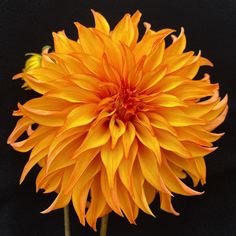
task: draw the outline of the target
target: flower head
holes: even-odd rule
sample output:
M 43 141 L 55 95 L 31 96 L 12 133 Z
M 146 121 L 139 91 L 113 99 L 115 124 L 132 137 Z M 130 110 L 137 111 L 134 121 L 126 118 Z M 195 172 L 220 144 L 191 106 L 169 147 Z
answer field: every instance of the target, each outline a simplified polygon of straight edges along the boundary
M 30 56 L 26 61 L 25 66 L 23 70 L 23 72 L 26 72 L 39 67 L 41 66 L 41 61 L 42 55 L 37 53 L 27 53 L 26 56 Z M 42 54 L 45 53 L 47 53 L 50 48 L 49 46 L 46 46 L 42 48 Z M 25 90 L 29 90 L 30 88 L 25 81 L 24 84 L 22 86 Z M 23 79 L 24 81 L 24 78 Z
M 182 181 L 187 175 L 191 177 L 195 186 L 200 182 L 205 184 L 206 172 L 204 156 L 214 151 L 213 143 L 223 135 L 211 132 L 222 123 L 227 113 L 227 95 L 221 100 L 218 93 L 219 85 L 210 83 L 210 77 L 207 73 L 199 80 L 194 79 L 201 66 L 213 66 L 210 61 L 202 57 L 200 51 L 196 56 L 193 51 L 185 52 L 186 40 L 183 27 L 178 37 L 173 34 L 174 30 L 168 29 L 153 31 L 150 24 L 145 23 L 146 32 L 139 41 L 138 23 L 142 14 L 138 11 L 133 15 L 126 14 L 112 31 L 104 16 L 92 10 L 96 27 L 88 28 L 75 22 L 79 35 L 77 42 L 68 38 L 64 32 L 53 33 L 55 51 L 42 53 L 40 66 L 29 68 L 13 78 L 23 78 L 30 87 L 41 95 L 22 105 L 18 103 L 18 110 L 12 114 L 20 117 L 8 141 L 15 150 L 22 152 L 32 151 L 23 171 L 20 182 L 22 182 L 34 165 L 39 164 L 41 168 L 36 181 L 37 190 L 44 189 L 45 193 L 57 192 L 57 198 L 44 213 L 63 207 L 72 201 L 80 221 L 84 225 L 86 220 L 95 230 L 97 219 L 112 211 L 122 216 L 126 216 L 130 223 L 134 223 L 140 209 L 148 214 L 153 215 L 149 206 L 156 196 L 160 195 L 160 208 L 178 216 L 171 203 L 172 194 L 197 195 L 202 194 L 190 188 Z M 25 131 L 29 137 L 22 141 L 17 141 Z M 165 37 L 172 36 L 172 43 L 166 46 Z M 32 124 L 38 124 L 37 128 L 33 129 Z

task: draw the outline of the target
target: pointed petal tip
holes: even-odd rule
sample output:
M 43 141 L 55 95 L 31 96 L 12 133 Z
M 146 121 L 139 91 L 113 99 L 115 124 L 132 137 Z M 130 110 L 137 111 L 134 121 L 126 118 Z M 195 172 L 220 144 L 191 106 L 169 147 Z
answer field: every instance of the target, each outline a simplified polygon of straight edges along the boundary
M 20 178 L 19 182 L 20 186 L 23 182 L 26 176 L 24 173 L 24 171 L 23 171 Z
M 51 211 L 47 209 L 40 212 L 42 214 L 46 214 L 50 212 Z
M 179 216 L 180 214 L 180 213 L 175 211 L 175 212 L 172 213 L 176 216 Z
M 14 80 L 22 78 L 22 77 L 24 73 L 19 73 L 15 75 L 12 77 L 12 80 Z
M 194 192 L 198 193 L 195 195 L 202 195 L 206 192 L 204 191 L 200 192 L 196 191 Z

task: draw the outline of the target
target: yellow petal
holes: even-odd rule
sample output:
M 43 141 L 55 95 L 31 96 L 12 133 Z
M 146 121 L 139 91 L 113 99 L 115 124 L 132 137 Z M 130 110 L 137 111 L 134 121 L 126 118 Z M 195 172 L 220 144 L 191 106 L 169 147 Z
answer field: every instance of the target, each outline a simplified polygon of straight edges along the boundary
M 166 160 L 164 158 L 162 168 L 160 168 L 161 175 L 163 178 L 164 182 L 166 185 L 172 192 L 188 196 L 195 195 L 199 195 L 203 193 L 193 190 L 183 183 L 173 172 L 170 168 Z
M 111 148 L 113 149 L 116 145 L 119 138 L 125 133 L 126 129 L 124 123 L 120 120 L 113 117 L 112 117 L 109 123 L 109 128 L 111 135 L 111 142 L 112 140 Z
M 193 158 L 200 157 L 204 156 L 209 154 L 217 149 L 217 147 L 204 147 L 192 142 L 186 141 L 184 141 L 182 142 L 184 146 L 188 147 L 188 151 L 192 154 L 191 155 Z
M 110 27 L 107 21 L 100 13 L 93 10 L 92 11 L 94 17 L 95 23 L 95 28 L 103 33 L 107 35 L 109 35 L 110 31 Z
M 130 193 L 132 196 L 133 192 L 133 188 L 131 180 L 132 171 L 134 162 L 136 158 L 138 150 L 138 144 L 136 138 L 130 147 L 129 156 L 126 157 L 128 158 L 123 158 L 121 161 L 119 166 L 118 169 L 119 176 L 123 184 Z
M 140 124 L 136 122 L 134 125 L 135 125 L 136 133 L 137 137 L 142 144 L 151 150 L 152 150 L 156 157 L 159 163 L 161 163 L 162 158 L 161 157 L 160 146 L 158 141 L 154 135 L 145 127 L 141 126 Z
M 101 158 L 106 170 L 108 178 L 108 180 L 110 188 L 112 188 L 114 184 L 114 177 L 121 161 L 123 157 L 123 148 L 122 143 L 120 140 L 112 150 L 111 143 L 109 142 L 101 148 Z
M 177 134 L 174 128 L 168 123 L 166 119 L 158 114 L 153 112 L 149 112 L 148 115 L 149 118 L 152 126 L 158 129 L 162 129 L 167 131 L 176 136 Z
M 75 24 L 78 30 L 79 34 L 79 41 L 82 48 L 85 53 L 88 54 L 92 55 L 98 58 L 99 58 L 102 56 L 103 52 L 103 45 L 100 39 L 94 34 L 92 30 L 84 26 L 77 22 L 75 22 Z M 96 47 L 94 46 L 95 44 L 96 46 Z
M 155 188 L 146 181 L 145 181 L 143 186 L 144 188 L 144 190 L 148 204 L 150 204 L 154 201 L 156 194 L 157 193 Z
M 142 145 L 139 146 L 138 157 L 139 161 L 142 172 L 145 179 L 158 191 L 162 191 L 171 195 L 171 194 L 164 184 L 161 181 L 159 168 L 156 157 L 155 156 L 153 152 L 149 149 Z
M 47 170 L 48 172 L 51 167 L 52 162 L 55 162 L 59 158 L 61 153 L 65 153 L 66 149 L 70 148 L 70 146 L 74 146 L 80 144 L 82 141 L 81 135 L 79 132 L 77 135 L 77 133 L 74 135 L 72 135 L 68 137 L 65 136 L 65 138 L 61 140 L 56 137 L 51 144 L 49 149 L 48 154 L 46 165 Z M 69 156 L 72 157 L 72 154 Z M 74 148 L 73 149 L 74 151 Z
M 30 137 L 22 141 L 18 141 L 18 142 L 11 143 L 11 146 L 16 150 L 20 152 L 27 152 L 33 148 L 38 142 L 40 140 L 45 137 L 46 134 L 50 134 L 52 132 L 55 136 L 55 131 L 52 130 L 52 128 L 39 126 L 30 136 Z
M 161 80 L 160 80 L 156 86 L 158 89 L 158 91 L 165 92 L 167 92 L 175 88 L 184 83 L 186 79 L 183 77 L 175 75 L 174 76 L 172 75 L 168 75 L 166 76 Z
M 168 68 L 167 73 L 171 73 L 177 70 L 185 65 L 192 56 L 193 54 L 193 52 L 188 52 L 178 55 L 174 55 L 168 58 L 162 63 L 167 64 Z
M 69 79 L 73 81 L 76 85 L 85 90 L 90 91 L 94 94 L 95 92 L 97 95 L 97 91 L 99 87 L 102 82 L 102 81 L 94 76 L 88 75 L 90 74 L 74 74 L 70 76 Z
M 67 146 L 65 146 L 58 151 L 53 152 L 50 156 L 48 153 L 48 156 L 46 160 L 45 159 L 44 167 L 46 170 L 48 175 L 55 172 L 61 171 L 65 168 L 75 165 L 75 160 L 70 157 L 72 156 L 71 154 L 76 150 L 76 146 L 78 142 L 78 140 L 76 139 L 74 140 L 69 142 Z M 63 145 L 65 145 L 64 142 Z
M 178 108 L 170 108 L 172 109 L 162 107 L 158 109 L 159 114 L 163 116 L 169 123 L 171 125 L 177 127 L 182 127 L 192 125 L 204 125 L 205 123 L 205 121 L 201 119 L 197 118 L 194 118 L 189 115 L 188 115 Z
M 168 47 L 167 47 L 165 51 L 164 58 L 166 58 L 177 54 L 181 54 L 184 50 L 186 46 L 186 38 L 184 33 L 184 29 L 185 28 L 181 27 L 181 31 L 179 37 L 175 39 L 176 38 L 172 38 L 174 39 L 172 44 Z
M 135 138 L 135 128 L 131 122 L 128 122 L 126 126 L 126 128 L 125 132 L 122 137 L 123 144 L 124 150 L 124 154 L 126 158 L 128 158 L 130 149 L 133 142 Z
M 142 176 L 140 168 L 137 162 L 136 162 L 133 169 L 132 182 L 134 189 L 132 197 L 133 200 L 139 208 L 143 210 L 146 213 L 155 217 L 150 208 L 148 204 L 146 196 L 144 190 L 143 186 L 144 184 L 144 177 Z
M 47 93 L 47 97 L 57 98 L 62 99 L 68 102 L 75 103 L 96 103 L 100 101 L 99 97 L 95 94 L 91 92 L 78 87 L 70 87 L 68 86 L 62 89 L 54 89 Z
M 53 33 L 54 45 L 55 51 L 58 53 L 62 53 L 67 54 L 75 52 L 79 52 L 78 53 L 82 52 L 82 50 L 81 45 L 74 41 L 67 38 L 67 37 L 63 31 L 57 33 Z
M 105 45 L 104 51 L 109 63 L 107 64 L 111 64 L 118 72 L 122 73 L 123 61 L 120 46 L 117 42 L 113 41 L 111 38 L 104 34 L 99 31 L 97 31 L 96 34 L 100 37 L 104 44 L 104 47 Z
M 60 172 L 57 172 L 50 175 L 45 175 L 44 173 L 44 178 L 41 178 L 40 173 L 38 176 L 36 182 L 36 191 L 38 191 L 40 189 L 44 189 L 44 193 L 46 193 L 57 192 L 61 183 L 61 181 L 62 177 Z M 44 168 L 43 169 L 42 168 L 40 172 L 41 174 L 43 170 L 45 174 L 46 172 Z
M 117 177 L 115 177 L 114 182 L 113 188 L 110 188 L 108 181 L 107 174 L 105 168 L 102 168 L 101 173 L 101 189 L 104 196 L 108 205 L 112 208 L 111 209 L 119 215 L 123 217 L 123 214 L 120 207 L 120 201 L 118 195 L 117 182 Z
M 157 44 L 162 41 L 163 41 L 163 39 L 173 32 L 175 31 L 171 29 L 166 29 L 158 31 L 151 35 L 148 34 L 148 30 L 143 37 L 136 45 L 133 51 L 137 62 L 138 61 L 145 55 L 148 55 L 150 52 L 155 42 L 155 44 Z
M 166 151 L 165 152 L 165 156 L 168 160 L 169 163 L 173 163 L 173 165 L 175 165 L 181 169 L 185 170 L 190 176 L 192 179 L 194 183 L 194 187 L 195 186 L 198 184 L 200 177 L 195 165 L 194 160 L 195 159 L 184 159 L 177 155 L 172 152 Z
M 59 193 L 58 195 L 52 204 L 45 210 L 41 212 L 43 214 L 51 212 L 52 210 L 56 210 L 57 209 L 62 208 L 68 205 L 68 204 L 71 199 L 71 195 L 69 194 L 66 195 L 62 193 Z
M 72 195 L 72 202 L 77 215 L 79 218 L 80 222 L 84 227 L 85 225 L 85 212 L 88 196 L 89 192 L 93 179 L 91 179 L 88 183 L 81 188 L 79 184 L 76 185 L 73 190 Z
M 201 50 L 198 54 L 190 64 L 187 63 L 186 65 L 176 71 L 171 74 L 174 76 L 181 76 L 189 79 L 193 79 L 197 74 L 201 65 L 200 62 L 201 54 Z
M 65 123 L 63 129 L 64 130 L 89 124 L 90 123 L 95 119 L 96 115 L 95 111 L 97 107 L 97 105 L 95 104 L 82 104 L 71 111 L 66 118 Z
M 136 224 L 135 221 L 136 216 L 135 213 L 135 208 L 136 208 L 135 204 L 129 194 L 129 193 L 122 183 L 119 179 L 118 177 L 117 179 L 117 186 L 119 190 L 118 192 L 118 196 L 120 201 L 120 205 L 122 210 L 127 218 L 131 224 Z
M 91 204 L 90 204 L 86 214 L 86 219 L 89 225 L 96 231 L 96 223 L 98 218 L 101 217 L 103 211 L 106 206 L 106 202 L 100 188 L 99 180 L 100 181 L 99 177 L 95 177 L 95 178 L 91 186 L 90 194 L 91 198 Z
M 103 120 L 103 122 L 101 122 L 94 127 L 91 128 L 85 138 L 83 142 L 74 154 L 74 158 L 75 157 L 88 150 L 93 148 L 100 147 L 106 144 L 108 141 L 110 137 L 110 133 L 106 126 L 106 124 Z
M 145 91 L 153 87 L 155 87 L 158 82 L 165 76 L 167 69 L 165 65 L 159 67 L 155 70 L 147 73 L 141 78 L 140 83 L 136 86 L 139 88 L 143 91 Z
M 48 149 L 46 148 L 44 149 L 33 156 L 31 156 L 30 160 L 27 162 L 25 166 L 21 175 L 20 181 L 20 185 L 23 182 L 26 176 L 29 172 L 39 161 L 47 156 Z
M 22 117 L 22 118 L 18 120 L 16 125 L 14 129 L 8 138 L 7 142 L 8 144 L 12 144 L 27 130 L 29 126 L 31 126 L 33 123 L 34 122 L 30 119 L 26 117 Z
M 125 14 L 125 15 L 121 20 L 115 27 L 113 31 L 111 33 L 111 37 L 114 41 L 119 42 L 121 42 L 127 45 L 128 46 L 130 46 L 133 41 L 135 33 L 134 31 L 134 27 L 130 16 L 129 14 Z
M 177 138 L 168 132 L 167 132 L 163 130 L 158 130 L 158 132 L 156 132 L 156 135 L 159 143 L 161 147 L 165 149 L 173 152 L 178 154 L 179 155 L 184 158 L 191 158 L 191 154 L 186 147 L 188 147 L 189 146 L 184 146 Z
M 156 105 L 164 107 L 186 107 L 187 105 L 187 104 L 180 100 L 176 97 L 172 95 L 168 94 L 166 94 L 162 93 L 162 94 L 157 95 L 157 97 L 152 100 L 152 104 L 153 103 Z
M 201 183 L 202 185 L 206 183 L 206 166 L 205 161 L 203 157 L 199 158 L 194 159 L 195 163 L 196 163 L 197 169 L 201 178 Z
M 150 53 L 147 57 L 145 61 L 143 70 L 146 72 L 149 71 L 155 70 L 159 65 L 162 61 L 165 49 L 165 42 L 164 40 L 155 45 Z
M 226 106 L 224 110 L 218 117 L 211 121 L 205 126 L 206 130 L 210 130 L 209 131 L 213 130 L 221 124 L 225 119 L 228 112 L 228 106 Z
M 163 193 L 160 192 L 160 205 L 161 209 L 165 211 L 173 214 L 177 216 L 180 214 L 177 212 L 176 212 L 171 203 L 171 196 L 167 194 Z
M 131 22 L 132 20 L 134 30 L 134 34 L 133 41 L 130 46 L 132 48 L 136 45 L 139 35 L 139 33 L 138 24 L 142 15 L 140 11 L 138 9 L 131 17 Z
M 95 173 L 99 170 L 97 167 L 95 168 L 93 160 L 94 160 L 99 152 L 99 149 L 91 149 L 89 150 L 88 150 L 81 155 L 76 158 L 76 163 L 73 168 L 73 170 L 70 177 L 69 184 L 66 189 L 65 192 L 66 193 L 70 192 L 74 186 L 75 186 L 78 182 L 81 187 L 82 185 L 82 183 L 87 181 L 82 180 L 86 178 L 84 177 L 87 176 L 89 177 L 89 174 L 91 170 Z M 97 160 L 95 160 L 96 162 L 97 164 Z M 92 176 L 94 175 L 93 173 Z

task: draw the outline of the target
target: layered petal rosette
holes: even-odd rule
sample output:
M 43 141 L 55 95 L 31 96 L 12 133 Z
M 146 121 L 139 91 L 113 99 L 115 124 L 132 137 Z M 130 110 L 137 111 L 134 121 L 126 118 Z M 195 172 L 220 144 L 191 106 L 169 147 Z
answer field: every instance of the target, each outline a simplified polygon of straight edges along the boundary
M 213 66 L 210 61 L 201 56 L 201 52 L 185 51 L 186 39 L 183 27 L 178 37 L 172 29 L 152 30 L 150 24 L 144 23 L 146 30 L 140 41 L 138 26 L 141 14 L 138 10 L 134 15 L 126 14 L 112 31 L 104 16 L 92 10 L 96 27 L 88 28 L 79 23 L 75 23 L 79 35 L 77 41 L 69 39 L 64 32 L 53 33 L 54 43 L 54 51 L 44 51 L 40 57 L 40 63 L 15 76 L 14 79 L 23 78 L 29 87 L 38 93 L 38 97 L 18 105 L 18 110 L 12 114 L 20 117 L 7 142 L 18 152 L 30 152 L 29 159 L 24 168 L 20 181 L 24 180 L 29 171 L 38 163 L 41 168 L 36 180 L 37 190 L 42 189 L 47 193 L 56 192 L 57 196 L 54 202 L 43 213 L 64 207 L 71 201 L 82 225 L 86 222 L 96 230 L 96 220 L 112 211 L 121 216 L 126 216 L 130 223 L 135 223 L 139 210 L 151 215 L 153 214 L 149 206 L 156 196 L 160 196 L 160 208 L 178 216 L 171 203 L 171 197 L 175 194 L 191 196 L 202 194 L 187 186 L 182 180 L 188 175 L 193 181 L 194 187 L 200 182 L 205 185 L 206 177 L 206 167 L 203 157 L 217 149 L 211 144 L 223 135 L 211 132 L 225 119 L 228 107 L 226 95 L 222 100 L 219 96 L 219 85 L 211 83 L 208 73 L 200 79 L 194 79 L 201 66 Z M 167 44 L 165 39 L 171 35 L 173 43 Z M 18 141 L 25 132 L 28 138 Z

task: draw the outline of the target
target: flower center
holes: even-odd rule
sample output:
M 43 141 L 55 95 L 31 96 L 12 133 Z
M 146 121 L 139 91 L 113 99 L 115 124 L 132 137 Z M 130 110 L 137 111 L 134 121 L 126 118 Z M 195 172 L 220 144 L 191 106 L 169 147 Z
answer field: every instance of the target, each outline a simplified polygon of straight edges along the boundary
M 131 120 L 133 116 L 137 113 L 138 110 L 140 110 L 140 100 L 137 95 L 138 95 L 136 90 L 135 89 L 131 89 L 127 86 L 122 86 L 119 93 L 117 95 L 115 102 L 115 106 L 117 117 L 118 118 L 123 121 L 127 121 Z

